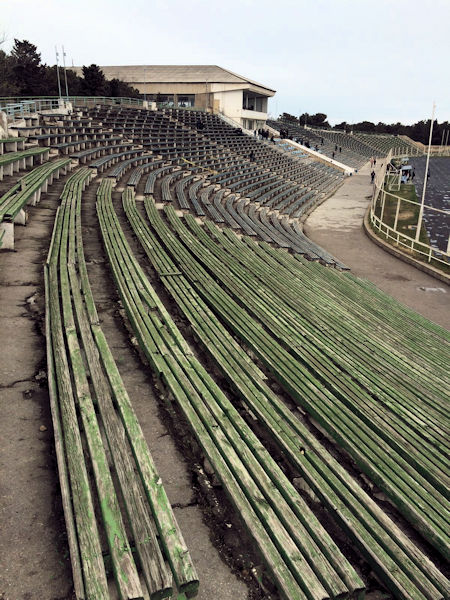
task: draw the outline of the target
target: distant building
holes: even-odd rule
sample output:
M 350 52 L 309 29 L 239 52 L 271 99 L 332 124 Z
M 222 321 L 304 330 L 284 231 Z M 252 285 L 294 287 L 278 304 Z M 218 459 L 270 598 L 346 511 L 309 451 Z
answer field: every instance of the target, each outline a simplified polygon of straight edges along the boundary
M 220 112 L 237 122 L 244 128 L 255 129 L 261 127 L 267 118 L 268 98 L 274 96 L 276 91 L 215 65 L 176 65 L 140 65 L 138 66 L 100 66 L 107 80 L 117 78 L 135 87 L 148 100 L 162 102 L 175 107 L 193 107 L 217 113 Z M 72 68 L 81 75 L 81 66 Z

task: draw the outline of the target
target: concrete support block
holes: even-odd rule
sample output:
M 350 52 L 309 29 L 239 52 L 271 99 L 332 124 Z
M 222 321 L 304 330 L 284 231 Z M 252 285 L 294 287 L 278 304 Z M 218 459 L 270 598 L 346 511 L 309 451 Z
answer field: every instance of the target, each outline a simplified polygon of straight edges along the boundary
M 2 239 L 2 245 L 0 248 L 0 250 L 14 250 L 14 223 L 0 222 L 0 230 L 5 232 Z
M 25 209 L 21 209 L 17 215 L 14 221 L 15 226 L 16 224 L 25 226 L 28 219 L 28 214 L 26 210 Z

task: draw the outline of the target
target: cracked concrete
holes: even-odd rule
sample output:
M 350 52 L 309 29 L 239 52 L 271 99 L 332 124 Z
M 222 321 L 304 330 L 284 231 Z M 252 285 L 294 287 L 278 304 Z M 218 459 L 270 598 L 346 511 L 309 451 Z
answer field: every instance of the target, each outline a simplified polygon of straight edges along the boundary
M 2 426 L 0 452 L 0 574 L 0 599 L 5 600 L 34 600 L 68 598 L 71 592 L 71 569 L 66 545 L 64 524 L 53 452 L 53 437 L 47 389 L 40 387 L 35 377 L 41 369 L 45 359 L 45 344 L 34 319 L 39 308 L 39 295 L 43 272 L 43 262 L 50 236 L 56 202 L 43 198 L 40 204 L 30 209 L 30 219 L 26 227 L 16 227 L 16 251 L 0 253 L 0 422 Z M 45 207 L 45 218 L 36 218 Z

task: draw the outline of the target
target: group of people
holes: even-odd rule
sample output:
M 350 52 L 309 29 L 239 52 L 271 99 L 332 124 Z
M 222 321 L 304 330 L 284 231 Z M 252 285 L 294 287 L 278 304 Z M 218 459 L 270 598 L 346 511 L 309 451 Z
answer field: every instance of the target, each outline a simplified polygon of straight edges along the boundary
M 414 180 L 415 176 L 415 169 L 413 168 L 405 172 L 402 178 L 402 182 L 405 183 L 409 182 L 410 180 L 411 182 Z M 427 179 L 429 176 L 429 171 L 427 174 Z
M 254 135 L 259 139 L 269 139 L 269 131 L 265 129 L 260 128 L 260 129 L 254 131 Z
M 261 129 L 255 130 L 254 131 L 254 135 L 257 139 L 264 140 L 269 140 L 269 136 L 270 138 L 270 142 L 275 143 L 273 134 L 270 136 L 269 130 L 260 128 Z

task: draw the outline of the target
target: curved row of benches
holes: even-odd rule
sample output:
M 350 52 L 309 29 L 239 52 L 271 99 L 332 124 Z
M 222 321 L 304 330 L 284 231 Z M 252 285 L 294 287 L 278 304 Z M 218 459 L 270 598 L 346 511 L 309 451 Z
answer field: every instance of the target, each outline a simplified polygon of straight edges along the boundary
M 219 242 L 213 242 L 190 216 L 185 217 L 190 230 L 184 228 L 171 207 L 166 210 L 173 227 L 191 252 L 191 265 L 186 258 L 182 267 L 196 282 L 200 294 L 207 294 L 210 289 L 200 265 L 204 266 L 219 279 L 233 307 L 233 298 L 246 308 L 239 321 L 233 318 L 232 326 L 274 374 L 297 402 L 304 407 L 353 458 L 361 469 L 378 485 L 405 516 L 444 556 L 449 557 L 448 532 L 448 506 L 445 495 L 448 484 L 448 460 L 445 454 L 445 408 L 442 402 L 442 387 L 449 378 L 445 370 L 433 360 L 422 368 L 409 364 L 410 344 L 394 346 L 379 339 L 380 320 L 354 318 L 344 306 L 331 304 L 325 289 L 320 304 L 311 297 L 309 305 L 300 299 L 304 294 L 304 282 L 293 279 L 294 269 L 286 272 L 281 265 L 295 259 L 277 251 L 270 261 L 265 251 L 258 261 L 255 251 L 232 235 L 233 241 L 214 227 Z M 373 353 L 373 365 L 367 365 L 367 351 Z M 268 334 L 262 335 L 261 324 L 268 329 Z M 377 328 L 369 333 L 372 320 Z M 257 321 L 248 322 L 248 313 Z M 318 310 L 308 310 L 308 306 L 315 306 Z M 357 328 L 365 331 L 363 338 Z M 383 365 L 381 373 L 376 364 Z
M 244 166 L 250 172 L 263 174 L 268 168 L 279 176 L 285 178 L 289 177 L 302 186 L 311 177 L 311 183 L 320 182 L 327 182 L 327 187 L 340 184 L 342 175 L 332 169 L 293 160 L 277 150 L 246 136 L 236 135 L 236 130 L 226 124 L 215 116 L 197 112 L 190 116 L 184 113 L 173 111 L 175 115 L 156 112 L 145 115 L 133 115 L 131 110 L 123 116 L 115 111 L 104 111 L 100 109 L 92 113 L 115 132 L 122 132 L 134 141 L 152 149 L 157 154 L 162 154 L 166 160 L 184 160 L 187 168 L 196 165 L 210 171 L 212 175 L 221 178 L 229 173 L 238 180 L 240 171 Z M 206 126 L 201 133 L 193 127 L 192 119 L 206 119 Z M 248 157 L 251 150 L 255 156 L 255 162 L 249 164 Z M 127 122 L 137 124 L 133 127 L 127 127 Z
M 220 369 L 252 415 L 257 415 L 259 423 L 303 476 L 316 494 L 333 514 L 388 588 L 401 597 L 415 597 L 422 592 L 428 598 L 444 596 L 448 590 L 446 580 L 339 464 L 315 439 L 302 423 L 293 415 L 267 385 L 264 376 L 218 320 L 214 308 L 219 303 L 225 303 L 226 299 L 219 286 L 194 264 L 191 256 L 162 220 L 151 201 L 146 200 L 145 206 L 152 232 L 137 210 L 131 193 L 124 197 L 125 212 L 149 259 L 156 270 L 163 284 L 193 328 L 206 352 L 212 355 Z M 183 275 L 189 262 L 196 285 Z M 250 319 L 241 314 L 241 328 Z M 209 291 L 200 294 L 197 286 Z M 212 225 L 208 225 L 212 232 L 217 229 Z
M 25 138 L 21 137 L 13 137 L 11 138 L 0 138 L 0 156 L 5 153 L 12 152 L 16 152 L 20 150 L 24 150 L 25 146 Z
M 144 588 L 139 576 L 134 554 L 139 562 L 148 594 L 152 600 L 172 596 L 172 577 L 166 565 L 167 560 L 182 598 L 195 596 L 198 588 L 198 579 L 187 549 L 128 396 L 100 325 L 89 283 L 84 256 L 81 229 L 81 201 L 83 191 L 94 173 L 90 168 L 81 168 L 69 178 L 62 193 L 45 270 L 47 356 L 50 396 L 61 489 L 77 599 L 101 600 L 110 598 L 104 559 L 105 550 L 109 556 L 119 597 L 128 600 L 144 598 Z M 102 548 L 102 540 L 106 540 L 107 548 Z
M 98 196 L 97 209 L 106 250 L 121 299 L 140 345 L 156 375 L 163 380 L 183 413 L 206 456 L 263 557 L 282 596 L 290 600 L 304 599 L 319 600 L 344 596 L 362 589 L 362 582 L 280 469 L 220 389 L 198 361 L 184 340 L 136 261 L 122 231 L 111 202 L 110 190 L 101 189 Z M 133 198 L 133 189 L 127 188 L 124 192 L 124 198 Z
M 169 181 L 163 177 L 166 173 L 172 175 L 178 164 L 189 169 L 192 173 L 180 181 L 178 175 L 173 175 L 171 181 L 177 180 L 176 191 L 179 204 L 182 209 L 193 209 L 199 216 L 207 215 L 219 223 L 228 221 L 233 226 L 239 222 L 248 235 L 260 235 L 262 239 L 303 253 L 332 265 L 339 263 L 318 247 L 314 251 L 310 242 L 306 243 L 303 235 L 298 236 L 297 245 L 293 240 L 297 235 L 292 229 L 285 234 L 284 227 L 272 227 L 272 221 L 252 207 L 250 218 L 243 194 L 254 202 L 295 218 L 301 215 L 308 206 L 322 198 L 341 182 L 342 175 L 325 166 L 292 159 L 274 149 L 245 136 L 237 136 L 235 130 L 218 119 L 201 114 L 196 116 L 206 120 L 207 125 L 201 134 L 192 128 L 192 118 L 182 113 L 176 115 L 179 120 L 188 119 L 185 126 L 172 117 L 159 112 L 137 115 L 131 111 L 126 111 L 122 117 L 120 111 L 100 109 L 89 112 L 114 134 L 124 135 L 145 149 L 150 148 L 155 155 L 163 154 L 166 166 L 149 175 L 145 193 L 152 194 L 157 177 L 162 176 L 164 201 L 173 201 Z M 228 201 L 218 208 L 216 198 L 202 202 L 197 192 L 204 194 L 201 184 L 191 180 L 207 174 L 212 184 L 219 184 L 236 193 L 241 194 L 237 201 L 236 209 L 238 216 L 227 214 Z M 79 160 L 94 156 L 93 150 L 80 153 Z M 131 185 L 135 185 L 142 172 L 136 169 L 135 176 L 131 178 Z M 118 165 L 116 179 L 125 168 L 123 159 Z M 247 153 L 251 149 L 254 153 L 256 162 L 248 161 Z M 185 195 L 184 188 L 189 185 L 189 194 Z M 106 151 L 103 147 L 99 147 L 98 153 Z M 127 122 L 137 124 L 128 128 Z M 103 162 L 99 160 L 100 169 Z
M 55 161 L 46 163 L 41 166 L 37 167 L 24 176 L 3 195 L 0 199 L 0 230 L 2 233 L 2 238 L 0 242 L 1 249 L 14 249 L 14 224 L 18 224 L 25 225 L 28 217 L 26 208 L 30 205 L 34 206 L 40 201 L 41 193 L 47 191 L 48 186 L 52 185 L 54 179 L 58 179 L 62 173 L 64 176 L 71 167 L 71 163 L 70 159 L 60 159 Z
M 144 193 L 149 196 L 154 193 L 154 185 L 158 177 L 162 177 L 161 196 L 162 202 L 172 202 L 174 198 L 170 191 L 170 184 L 174 185 L 175 196 L 180 209 L 191 210 L 198 216 L 211 218 L 217 223 L 223 223 L 235 229 L 240 229 L 248 235 L 256 236 L 265 241 L 307 256 L 311 260 L 319 260 L 328 265 L 336 266 L 341 269 L 348 269 L 345 265 L 333 257 L 327 252 L 309 240 L 302 232 L 297 222 L 291 226 L 287 217 L 282 219 L 283 212 L 276 210 L 271 210 L 269 206 L 249 201 L 247 197 L 241 198 L 216 184 L 211 185 L 202 177 L 195 174 L 185 174 L 181 171 L 174 171 L 177 167 L 167 166 L 155 170 L 150 174 L 145 187 Z M 310 192 L 306 192 L 294 204 L 295 211 L 304 210 L 305 206 L 315 198 L 315 193 Z M 214 177 L 207 181 L 217 181 Z M 290 212 L 287 208 L 284 212 Z M 169 171 L 169 175 L 164 174 Z M 298 196 L 298 191 L 294 193 Z
M 32 166 L 37 162 L 42 163 L 49 160 L 49 149 L 37 148 L 30 148 L 14 152 L 7 152 L 0 156 L 0 181 L 2 181 L 6 175 L 12 175 L 16 172 L 23 170 L 30 166 Z

